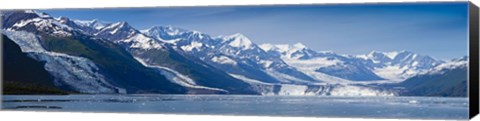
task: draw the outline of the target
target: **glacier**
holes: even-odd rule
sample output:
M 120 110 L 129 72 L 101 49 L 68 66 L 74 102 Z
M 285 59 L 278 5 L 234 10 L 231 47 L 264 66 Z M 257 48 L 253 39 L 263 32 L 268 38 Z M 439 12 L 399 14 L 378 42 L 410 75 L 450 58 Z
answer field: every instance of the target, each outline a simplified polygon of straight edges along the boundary
M 91 61 L 85 58 L 67 55 L 67 54 L 46 51 L 39 42 L 39 37 L 33 34 L 26 32 L 5 30 L 1 32 L 11 39 L 20 46 L 22 52 L 26 53 L 33 58 L 39 61 L 45 62 L 45 68 L 49 73 L 53 75 L 55 79 L 54 81 L 56 86 L 65 86 L 72 87 L 76 91 L 84 93 L 126 93 L 126 90 L 122 88 L 114 86 L 108 82 L 104 75 L 99 72 L 99 68 Z
M 319 83 L 307 85 L 287 84 L 277 84 L 267 83 L 257 80 L 248 78 L 241 75 L 233 74 L 229 74 L 236 78 L 244 81 L 248 83 L 257 91 L 262 95 L 267 96 L 275 96 L 273 95 L 282 96 L 340 96 L 395 96 L 399 95 L 396 92 L 387 90 L 377 89 L 372 87 L 360 86 L 344 84 L 337 84 Z
M 200 89 L 211 90 L 223 92 L 229 92 L 227 91 L 222 89 L 197 85 L 195 81 L 187 76 L 180 73 L 172 69 L 166 67 L 155 65 L 151 65 L 147 64 L 144 60 L 138 57 L 134 57 L 136 60 L 146 67 L 158 69 L 161 72 L 159 73 L 165 76 L 166 78 L 172 82 L 182 86 L 191 88 Z
M 179 57 L 185 57 L 188 61 L 213 70 L 217 69 L 229 79 L 218 79 L 240 83 L 249 86 L 262 95 L 295 95 L 299 96 L 312 95 L 343 96 L 396 96 L 396 92 L 372 86 L 376 84 L 391 83 L 398 83 L 418 74 L 431 73 L 441 73 L 443 69 L 453 68 L 464 65 L 464 62 L 446 62 L 427 56 L 407 51 L 397 51 L 387 52 L 373 51 L 367 54 L 359 55 L 347 55 L 339 54 L 329 51 L 320 51 L 312 50 L 302 43 L 290 44 L 265 44 L 257 45 L 246 36 L 239 33 L 227 36 L 210 37 L 210 35 L 193 30 L 187 30 L 170 26 L 155 26 L 146 30 L 138 30 L 130 26 L 127 22 L 103 23 L 98 20 L 75 20 L 71 21 L 65 17 L 53 18 L 46 14 L 33 11 L 24 11 L 28 13 L 35 13 L 37 17 L 16 21 L 2 32 L 12 39 L 21 47 L 22 51 L 38 61 L 45 62 L 45 69 L 55 76 L 55 84 L 73 86 L 78 92 L 93 93 L 126 93 L 125 89 L 113 85 L 114 80 L 109 80 L 97 65 L 89 59 L 60 53 L 46 51 L 39 42 L 41 38 L 22 30 L 29 31 L 33 27 L 39 31 L 58 36 L 73 36 L 79 32 L 81 36 L 88 35 L 97 38 L 109 40 L 121 46 L 130 53 L 132 57 L 146 67 L 154 69 L 167 78 L 171 82 L 189 89 L 195 89 L 215 91 L 228 93 L 227 89 L 220 86 L 202 86 L 202 79 L 197 78 L 198 85 L 186 72 L 162 66 L 146 63 L 150 61 L 148 57 L 142 57 L 137 53 L 148 52 L 165 51 Z M 88 27 L 92 31 L 81 33 L 83 29 L 78 26 Z

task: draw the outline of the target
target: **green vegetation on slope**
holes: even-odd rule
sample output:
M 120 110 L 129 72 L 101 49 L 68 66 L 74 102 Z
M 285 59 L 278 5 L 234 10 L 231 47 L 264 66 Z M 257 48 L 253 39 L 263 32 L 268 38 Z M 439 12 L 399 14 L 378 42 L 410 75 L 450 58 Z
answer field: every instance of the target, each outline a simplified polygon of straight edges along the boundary
M 70 38 L 62 37 L 56 37 L 42 34 L 42 44 L 47 50 L 55 52 L 63 53 L 75 56 L 85 57 L 91 60 L 101 68 L 114 85 L 124 88 L 126 88 L 128 93 L 162 93 L 181 94 L 186 92 L 185 88 L 170 82 L 163 76 L 157 73 L 155 70 L 145 67 L 134 59 L 127 51 L 113 43 L 108 41 L 98 39 L 94 39 L 84 35 Z
M 408 79 L 399 84 L 403 87 L 408 91 L 402 94 L 408 96 L 431 96 L 454 97 L 467 97 L 467 68 L 459 68 L 457 69 L 449 70 L 441 74 L 425 75 L 419 75 Z
M 73 93 L 74 92 L 69 92 L 52 87 L 43 86 L 42 84 L 26 83 L 19 83 L 22 81 L 3 81 L 2 85 L 3 87 L 2 93 L 5 95 L 37 95 L 35 94 L 41 95 L 45 94 L 54 95 L 64 95 Z
M 195 58 L 188 58 L 188 56 L 181 55 L 175 52 L 171 52 L 167 51 L 153 49 L 146 51 L 133 51 L 133 53 L 140 57 L 147 58 L 150 63 L 154 63 L 166 67 L 171 68 L 195 80 L 197 84 L 212 87 L 225 89 L 233 94 L 257 94 L 250 86 L 250 85 L 244 82 L 230 76 L 226 73 L 208 65 L 208 64 L 204 63 L 200 60 L 195 60 Z
M 67 94 L 67 91 L 62 89 L 58 88 L 54 85 L 53 78 L 44 68 L 44 63 L 37 61 L 32 58 L 28 57 L 27 54 L 22 52 L 19 46 L 7 37 L 2 35 L 3 41 L 3 76 L 2 83 L 3 94 Z

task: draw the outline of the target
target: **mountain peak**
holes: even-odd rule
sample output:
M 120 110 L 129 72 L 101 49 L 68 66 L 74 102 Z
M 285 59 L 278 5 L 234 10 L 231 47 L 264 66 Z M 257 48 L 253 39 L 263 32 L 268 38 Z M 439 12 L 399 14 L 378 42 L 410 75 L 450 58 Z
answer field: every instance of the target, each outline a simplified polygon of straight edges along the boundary
M 25 10 L 24 13 L 32 13 L 36 14 L 40 17 L 43 18 L 45 18 L 52 17 L 46 13 L 42 12 L 40 12 L 33 10 Z
M 225 37 L 229 40 L 231 40 L 229 44 L 230 46 L 235 47 L 239 47 L 247 49 L 251 48 L 253 46 L 253 42 L 244 35 L 239 33 L 237 33 L 230 36 Z
M 154 26 L 150 28 L 144 30 L 140 30 L 143 32 L 141 33 L 146 33 L 148 35 L 154 35 L 165 34 L 169 36 L 181 35 L 180 34 L 188 31 L 171 25 L 162 26 L 158 25 L 155 26 Z M 167 38 L 161 38 L 164 39 L 169 39 Z
M 67 24 L 73 22 L 68 18 L 63 16 L 59 16 L 61 17 L 56 18 L 56 20 L 63 24 Z
M 118 22 L 108 25 L 110 26 L 108 26 L 103 29 L 114 29 L 112 32 L 112 34 L 119 30 L 133 30 L 133 26 L 132 28 L 127 22 L 123 21 L 119 22 Z
M 157 25 L 150 28 L 143 30 L 141 30 L 142 33 L 146 35 L 154 38 L 158 40 L 162 40 L 180 42 L 185 42 L 190 43 L 190 41 L 195 40 L 195 41 L 200 40 L 206 40 L 210 39 L 210 36 L 206 34 L 202 33 L 198 31 L 192 30 L 188 30 L 177 27 L 171 25 L 161 26 Z M 181 41 L 176 41 L 180 38 L 182 38 Z
M 292 46 L 295 48 L 299 49 L 303 49 L 307 48 L 305 45 L 299 42 L 297 43 L 296 43 Z
M 74 22 L 78 25 L 86 27 L 89 27 L 94 29 L 99 30 L 106 26 L 106 23 L 101 21 L 97 19 L 92 19 L 94 20 L 73 20 L 73 22 Z
M 177 27 L 175 27 L 171 25 L 162 26 L 160 25 L 157 25 L 153 26 L 150 28 L 146 30 L 170 30 L 171 31 L 182 30 L 184 30 Z
M 384 53 L 376 50 L 373 50 L 366 55 L 369 55 L 382 54 Z
M 100 21 L 98 19 L 94 19 L 90 21 L 92 22 L 90 23 L 96 23 Z
M 282 52 L 292 52 L 301 51 L 299 50 L 307 49 L 307 47 L 302 43 L 296 43 L 292 45 L 286 44 L 274 44 L 267 43 L 260 45 L 260 49 L 261 48 L 266 51 L 270 51 L 271 50 L 280 52 L 284 53 Z
M 395 51 L 399 54 L 414 54 L 414 52 L 406 50 L 403 50 L 399 51 Z
M 398 51 L 393 51 L 391 52 L 384 52 L 383 54 L 390 58 L 390 59 L 394 59 L 399 53 L 404 53 L 407 51 L 396 52 Z
M 157 26 L 157 27 L 169 30 L 179 30 L 186 31 L 178 27 L 176 27 L 172 25 L 167 25 L 165 26 Z
M 240 38 L 248 38 L 246 36 L 240 33 L 236 33 L 232 35 L 231 36 L 231 37 Z
M 448 70 L 456 69 L 461 68 L 467 68 L 468 64 L 468 58 L 469 57 L 465 56 L 464 57 L 452 60 L 438 65 L 426 72 L 428 74 L 434 74 L 443 73 Z
M 260 44 L 259 47 L 265 51 L 268 51 L 276 49 L 276 46 L 272 44 L 268 43 L 263 43 L 265 44 Z
M 463 56 L 463 57 L 452 59 L 452 61 L 468 61 L 469 57 L 468 59 L 468 56 Z
M 129 37 L 138 33 L 140 33 L 139 31 L 132 27 L 126 22 L 122 21 L 123 22 L 117 22 L 109 25 L 105 27 L 101 28 L 101 30 L 94 35 L 99 36 L 100 36 L 114 40 L 124 39 Z
M 118 22 L 111 25 L 113 26 L 121 28 L 130 26 L 129 25 L 127 22 L 124 21 L 120 21 L 122 22 Z
M 71 20 L 67 17 L 61 16 L 55 19 L 62 21 L 60 20 Z
M 374 51 L 372 51 L 368 54 L 366 55 L 369 57 L 377 58 L 381 58 L 386 57 L 390 59 L 394 59 L 398 56 L 396 55 L 403 54 L 407 54 L 412 53 L 412 52 L 404 50 L 400 51 L 397 51 L 385 52 L 373 50 Z

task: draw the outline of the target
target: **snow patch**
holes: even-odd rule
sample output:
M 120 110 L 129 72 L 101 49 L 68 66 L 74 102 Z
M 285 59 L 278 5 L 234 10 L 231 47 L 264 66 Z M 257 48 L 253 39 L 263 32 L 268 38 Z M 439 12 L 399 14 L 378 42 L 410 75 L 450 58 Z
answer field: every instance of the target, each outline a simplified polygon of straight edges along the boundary
M 384 52 L 383 54 L 390 58 L 390 59 L 394 59 L 399 53 L 400 52 L 393 51 L 391 52 Z
M 52 31 L 53 34 L 60 36 L 71 36 L 71 33 L 67 32 L 73 30 L 72 28 L 66 25 L 62 24 L 57 21 L 53 19 L 34 18 L 33 19 L 23 20 L 16 23 L 11 27 L 14 28 L 20 28 L 25 26 L 31 23 L 33 23 L 33 24 L 37 29 L 42 30 Z M 10 28 L 7 30 L 13 31 L 15 31 L 14 30 Z
M 242 75 L 235 74 L 229 73 L 229 75 L 233 77 L 241 80 L 250 84 L 257 84 L 270 85 L 274 85 L 272 84 L 263 82 L 258 80 L 252 79 L 249 78 Z
M 166 78 L 172 82 L 185 87 L 200 89 L 215 90 L 217 91 L 228 92 L 228 91 L 222 89 L 209 87 L 197 85 L 195 81 L 187 76 L 180 73 L 172 69 L 166 67 L 154 65 L 148 65 L 143 59 L 136 57 L 134 57 L 136 60 L 146 67 L 153 68 L 155 68 L 159 70 L 161 74 L 165 76 Z
M 164 47 L 159 43 L 153 39 L 145 36 L 146 35 L 140 34 L 136 34 L 136 35 L 127 39 L 119 41 L 119 42 L 130 43 L 130 48 L 150 49 L 160 49 Z
M 286 57 L 294 59 L 297 59 L 301 57 L 303 55 L 296 55 L 294 58 L 293 54 L 301 51 L 308 48 L 303 44 L 301 43 L 292 44 L 294 45 L 282 44 L 275 44 L 277 45 L 270 44 L 266 43 L 268 44 L 264 44 L 260 45 L 260 48 L 267 52 L 270 51 L 275 51 L 281 53 L 282 53 L 282 57 Z M 306 55 L 311 54 L 309 53 L 305 53 Z
M 268 44 L 262 44 L 258 46 L 263 50 L 266 51 L 272 50 L 276 48 L 275 45 L 271 44 L 266 43 Z
M 269 75 L 280 81 L 284 83 L 292 83 L 297 82 L 306 83 L 310 83 L 312 82 L 308 81 L 294 77 L 295 76 L 291 76 L 280 72 L 278 72 L 272 69 L 266 69 L 265 72 Z
M 419 73 L 420 72 L 415 70 L 407 67 L 400 67 L 399 65 L 396 65 L 392 66 L 386 66 L 381 68 L 377 68 L 373 69 L 373 71 L 374 73 L 382 78 L 394 81 L 399 81 L 404 80 L 413 76 Z
M 44 18 L 51 17 L 47 14 L 42 12 L 40 12 L 33 10 L 25 10 L 25 13 L 33 13 L 37 15 L 42 18 Z
M 95 19 L 93 20 L 73 20 L 73 22 L 74 22 L 78 25 L 89 27 L 93 27 L 95 29 L 99 30 L 105 27 L 107 25 L 103 22 L 98 21 L 100 20 Z
M 306 68 L 315 70 L 319 68 L 324 67 L 335 65 L 343 63 L 343 61 L 335 59 L 329 59 L 325 57 L 319 57 L 311 59 L 306 60 L 302 60 L 294 59 L 286 57 L 282 57 L 282 58 L 287 64 L 297 68 Z
M 273 61 L 266 60 L 262 60 L 258 62 L 261 64 L 263 64 L 264 69 L 265 68 L 269 68 L 273 63 Z
M 436 74 L 440 74 L 444 73 L 445 70 L 450 70 L 462 67 L 466 67 L 468 65 L 468 61 L 450 61 L 445 63 L 444 63 L 437 66 L 427 71 L 420 73 L 423 74 L 432 74 L 430 75 Z
M 192 41 L 190 44 L 190 45 L 181 46 L 181 49 L 185 51 L 191 51 L 194 49 L 200 50 L 198 49 L 201 48 L 203 45 L 204 44 L 196 41 Z
M 324 82 L 332 84 L 343 83 L 353 83 L 353 81 L 348 80 L 340 78 L 319 72 L 315 71 L 319 68 L 343 63 L 342 61 L 338 60 L 328 60 L 330 59 L 320 57 L 307 60 L 303 60 L 293 59 L 286 57 L 282 57 L 283 60 L 289 65 L 306 74 L 311 77 L 320 82 Z
M 237 62 L 234 60 L 228 57 L 224 56 L 216 56 L 211 59 L 212 61 L 217 63 L 224 64 L 237 65 Z

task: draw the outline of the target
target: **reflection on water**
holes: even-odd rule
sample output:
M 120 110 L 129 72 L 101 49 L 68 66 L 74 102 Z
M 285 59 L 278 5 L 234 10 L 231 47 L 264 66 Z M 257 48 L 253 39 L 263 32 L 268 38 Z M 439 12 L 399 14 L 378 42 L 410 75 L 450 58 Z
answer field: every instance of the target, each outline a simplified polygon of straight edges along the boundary
M 284 116 L 334 117 L 352 117 L 375 118 L 399 118 L 422 119 L 468 119 L 468 98 L 449 98 L 427 97 L 345 97 L 293 96 L 256 96 L 234 95 L 130 95 L 77 95 L 55 96 L 17 96 L 9 95 L 3 97 L 3 102 L 2 109 L 11 110 L 31 110 L 54 111 L 71 111 L 94 112 L 119 112 L 142 113 L 164 113 L 187 114 L 207 114 L 230 115 L 249 115 Z

